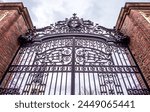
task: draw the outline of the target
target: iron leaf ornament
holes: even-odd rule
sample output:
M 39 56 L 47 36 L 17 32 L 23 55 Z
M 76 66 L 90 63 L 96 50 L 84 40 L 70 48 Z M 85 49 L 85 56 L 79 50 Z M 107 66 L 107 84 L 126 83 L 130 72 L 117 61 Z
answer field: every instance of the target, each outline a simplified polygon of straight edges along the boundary
M 50 36 L 65 35 L 65 34 L 70 35 L 93 35 L 103 39 L 104 40 L 111 43 L 111 42 L 116 44 L 123 45 L 127 45 L 129 42 L 129 38 L 122 33 L 118 31 L 114 28 L 113 29 L 109 29 L 99 25 L 100 24 L 95 24 L 91 21 L 89 20 L 85 20 L 82 18 L 77 17 L 77 14 L 74 13 L 73 15 L 74 16 L 68 19 L 67 17 L 65 20 L 56 22 L 55 24 L 51 24 L 48 26 L 42 28 L 38 28 L 34 27 L 33 29 L 28 30 L 28 32 L 23 35 L 22 34 L 19 38 L 19 42 L 22 44 L 34 42 L 41 41 Z

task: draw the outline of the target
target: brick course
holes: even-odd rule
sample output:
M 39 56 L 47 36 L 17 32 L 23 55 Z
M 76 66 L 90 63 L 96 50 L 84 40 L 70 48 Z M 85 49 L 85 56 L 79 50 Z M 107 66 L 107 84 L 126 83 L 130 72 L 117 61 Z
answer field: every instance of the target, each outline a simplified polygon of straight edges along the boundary
M 146 4 L 147 5 L 147 9 L 145 5 L 145 4 L 141 5 L 133 4 L 129 7 L 128 7 L 127 3 L 125 7 L 120 14 L 120 16 L 117 22 L 116 28 L 126 35 L 127 35 L 131 38 L 130 39 L 129 47 L 133 55 L 141 70 L 150 88 L 150 23 L 144 18 L 140 12 L 143 8 L 143 10 L 150 13 L 150 5 Z
M 2 12 L 5 10 L 9 12 L 0 22 L 0 61 L 0 79 L 1 79 L 8 67 L 12 60 L 20 45 L 18 41 L 18 37 L 22 34 L 24 34 L 27 30 L 32 28 L 33 27 L 32 22 L 30 19 L 30 17 L 26 9 L 22 4 L 23 3 L 14 3 L 9 4 L 5 3 L 0 3 L 0 10 L 4 10 Z

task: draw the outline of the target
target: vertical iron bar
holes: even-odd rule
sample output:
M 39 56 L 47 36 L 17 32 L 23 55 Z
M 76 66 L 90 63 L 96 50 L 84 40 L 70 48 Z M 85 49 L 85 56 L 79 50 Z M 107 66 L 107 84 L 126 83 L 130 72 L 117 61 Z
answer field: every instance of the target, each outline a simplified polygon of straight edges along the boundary
M 68 72 L 66 72 L 66 76 L 65 87 L 65 94 L 66 96 L 67 88 L 67 80 Z
M 43 85 L 45 85 L 43 89 L 44 92 L 43 93 L 45 96 L 46 88 L 46 87 L 48 79 L 49 74 L 47 73 L 46 72 L 45 81 L 44 79 L 45 84 Z
M 122 73 L 121 72 L 119 73 L 121 76 L 123 81 L 127 91 L 127 87 Z M 116 56 L 116 52 L 114 52 L 114 55 L 116 62 L 119 68 L 119 63 Z M 116 75 L 119 80 L 118 74 L 116 74 Z M 122 85 L 121 87 L 122 91 L 123 91 Z M 120 85 L 121 83 L 119 79 Z M 123 94 L 124 94 L 124 93 L 123 92 Z
M 99 94 L 102 95 L 102 91 L 103 91 L 101 87 L 99 74 L 98 72 L 97 74 L 99 85 L 100 90 Z
M 147 88 L 150 93 L 150 89 L 148 84 L 142 72 L 135 59 L 128 45 L 127 48 L 128 49 L 131 56 L 134 61 L 134 62 L 138 69 L 144 82 L 146 87 L 147 87 Z
M 109 94 L 108 92 L 110 91 L 107 91 L 107 90 L 108 87 L 108 90 L 109 90 L 109 87 L 106 86 L 108 85 L 107 84 L 105 80 L 105 76 L 103 75 L 107 75 L 102 73 L 102 77 L 104 78 L 101 78 L 101 81 L 104 82 L 105 87 L 102 89 L 105 90 L 106 95 L 110 95 Z
M 127 79 L 128 84 L 129 82 L 130 89 L 133 89 L 132 85 L 128 76 L 128 73 L 124 72 L 126 73 L 124 73 Z M 123 62 L 121 58 L 120 55 L 121 56 L 120 54 L 119 56 L 119 52 L 118 55 L 119 58 L 122 66 L 124 66 Z M 121 48 L 120 46 L 119 49 L 120 53 L 121 55 Z M 128 87 L 127 88 L 128 90 Z
M 23 78 L 19 87 L 19 91 L 20 90 L 22 83 L 26 74 L 27 73 L 24 73 Z M 34 53 L 35 52 L 33 52 L 28 65 L 29 65 L 33 62 L 30 60 L 32 60 Z M 31 48 L 30 47 L 30 49 L 31 49 Z M 32 68 L 31 69 L 32 71 Z M 24 86 L 25 86 L 25 85 L 24 84 Z
M 33 57 L 34 53 L 35 52 L 32 53 L 31 51 L 28 56 L 29 59 L 29 55 L 30 57 L 29 62 L 27 64 L 30 65 L 32 57 Z M 18 82 L 20 78 L 22 73 L 19 73 L 18 79 L 17 80 L 15 86 L 16 87 Z M 20 86 L 18 87 L 20 87 L 22 83 L 20 83 Z M 31 49 L 30 47 L 29 51 Z M 23 64 L 25 65 L 27 63 Z M 30 56 L 31 54 L 32 56 Z M 25 75 L 25 74 L 24 73 L 24 75 Z M 21 80 L 21 82 L 22 82 L 22 81 Z M 20 90 L 20 89 L 19 88 L 19 90 Z
M 25 62 L 22 64 L 25 65 L 27 61 L 27 57 L 29 57 L 29 54 L 31 53 L 27 52 L 29 48 L 30 49 L 29 47 L 25 47 L 26 51 L 26 52 L 25 52 L 20 64 L 22 63 L 25 58 L 26 54 L 27 54 L 27 55 Z M 12 76 L 14 75 L 14 76 L 11 80 L 10 86 L 8 86 L 10 89 L 16 77 L 17 73 L 18 72 L 14 72 Z M 15 88 L 15 87 L 16 86 L 12 87 Z M 20 72 L 19 74 L 21 74 Z M 15 59 L 14 58 L 14 60 L 15 60 Z M 18 62 L 18 64 L 19 64 L 19 63 Z M 26 73 L 26 72 L 25 71 L 25 73 Z M 17 78 L 18 80 L 18 77 Z M 17 82 L 16 81 L 16 83 L 17 83 Z M 16 85 L 16 84 L 15 83 L 15 85 Z
M 84 91 L 84 95 L 86 95 L 86 90 L 85 77 L 85 73 L 84 69 L 85 69 L 83 65 L 83 78 L 84 82 L 83 80 L 84 84 L 84 89 L 83 87 Z
M 0 81 L 0 85 L 2 85 L 3 80 L 4 80 L 6 75 L 8 75 L 6 74 L 10 72 L 8 72 L 9 70 L 9 69 L 11 66 L 14 60 L 19 52 L 20 48 L 21 50 L 21 45 L 17 50 L 14 56 L 11 61 L 9 66 L 6 71 L 2 77 L 2 79 Z M 7 86 L 8 81 L 11 81 L 9 80 L 11 76 L 12 75 L 10 75 L 6 83 L 7 84 L 3 87 L 6 88 L 4 87 Z
M 63 76 L 63 72 L 62 73 L 61 71 L 60 77 L 61 75 L 61 79 L 60 86 L 59 95 L 61 95 L 61 94 L 62 90 L 61 92 L 62 86 L 62 82 Z M 63 71 L 63 67 L 62 65 L 62 72 Z
M 134 84 L 136 88 L 137 90 L 138 88 L 134 79 L 132 73 L 130 73 L 130 77 L 131 77 Z M 127 61 L 126 63 L 125 57 L 121 49 L 120 48 L 121 54 L 122 56 L 126 66 L 128 66 Z M 125 49 L 123 49 L 124 51 L 125 53 Z M 132 65 L 131 64 L 131 66 L 132 66 Z
M 57 72 L 55 73 L 57 73 L 55 82 L 54 95 L 56 94 L 57 83 L 58 79 L 58 74 L 59 72 L 57 70 L 59 70 L 58 66 L 57 68 L 56 66 L 56 70 Z
M 52 66 L 52 70 L 50 74 L 48 75 L 52 75 L 51 78 L 50 84 L 49 87 L 50 85 L 49 90 L 48 94 L 50 94 L 52 85 L 53 78 L 54 72 L 54 67 L 56 66 Z
M 119 88 L 118 85 L 122 86 L 121 85 L 121 82 L 120 81 L 117 73 L 114 73 L 113 78 L 114 82 L 115 85 L 114 85 L 116 89 L 117 95 L 118 93 L 119 92 L 123 94 L 123 90 L 122 87 Z M 115 52 L 113 51 L 116 61 L 116 62 L 118 65 L 119 67 L 119 64 L 115 55 Z M 113 65 L 115 65 L 114 59 L 112 58 Z M 115 74 L 116 76 L 115 78 L 114 76 Z M 117 83 L 117 87 L 116 86 Z M 122 75 L 122 74 L 121 73 L 121 75 Z M 121 89 L 121 90 L 120 91 L 120 89 Z
M 92 75 L 93 75 L 94 86 L 95 90 L 95 95 L 97 95 L 97 91 L 95 79 L 94 70 Z
M 75 95 L 75 37 L 73 37 L 73 41 L 72 50 L 72 69 L 71 74 L 72 72 L 71 77 L 71 95 Z
M 89 92 L 91 96 L 92 93 L 91 85 L 90 78 L 89 70 L 90 72 L 89 67 L 87 67 L 88 74 L 87 72 L 88 77 L 87 75 L 89 82 L 89 89 L 90 91 Z
M 79 74 L 78 72 L 79 80 L 79 95 L 81 95 L 81 88 L 80 75 L 80 67 L 79 70 Z

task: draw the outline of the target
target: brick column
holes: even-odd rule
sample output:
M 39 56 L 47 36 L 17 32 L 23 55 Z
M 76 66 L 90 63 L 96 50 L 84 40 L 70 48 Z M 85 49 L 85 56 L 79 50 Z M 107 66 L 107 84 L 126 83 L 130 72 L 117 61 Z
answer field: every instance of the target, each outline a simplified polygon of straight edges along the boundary
M 130 40 L 129 47 L 134 57 L 142 72 L 150 88 L 150 3 L 127 3 L 126 2 L 125 7 L 122 8 L 116 24 L 116 29 L 120 31 L 124 34 L 130 37 Z
M 22 34 L 24 34 L 27 30 L 32 28 L 33 27 L 32 22 L 30 18 L 29 14 L 26 7 L 24 7 L 22 3 L 0 3 L 0 80 L 7 69 L 12 60 L 18 49 L 20 45 L 18 41 L 18 37 Z

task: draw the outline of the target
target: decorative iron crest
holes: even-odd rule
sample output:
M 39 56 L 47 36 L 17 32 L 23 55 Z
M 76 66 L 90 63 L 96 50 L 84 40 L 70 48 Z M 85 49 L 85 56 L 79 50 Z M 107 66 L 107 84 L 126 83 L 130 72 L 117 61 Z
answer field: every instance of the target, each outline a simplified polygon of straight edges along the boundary
M 102 37 L 102 36 L 106 38 L 104 39 L 109 42 L 109 41 L 112 42 L 120 44 L 128 44 L 129 40 L 127 36 L 125 36 L 114 28 L 115 29 L 109 29 L 99 25 L 100 24 L 94 24 L 92 21 L 88 20 L 84 20 L 82 17 L 81 19 L 75 14 L 72 15 L 74 16 L 68 19 L 67 17 L 64 21 L 59 21 L 54 24 L 50 24 L 49 26 L 42 28 L 40 28 L 36 29 L 35 27 L 28 32 L 24 35 L 19 38 L 20 41 L 21 39 L 21 42 L 25 43 L 37 41 L 37 39 L 43 40 L 41 39 L 45 36 L 51 36 L 65 34 L 79 34 L 84 35 L 84 34 L 88 35 L 92 35 Z

